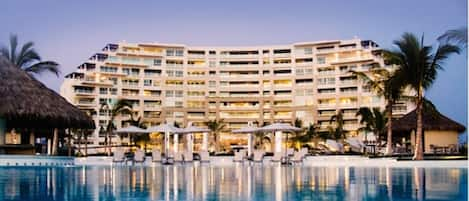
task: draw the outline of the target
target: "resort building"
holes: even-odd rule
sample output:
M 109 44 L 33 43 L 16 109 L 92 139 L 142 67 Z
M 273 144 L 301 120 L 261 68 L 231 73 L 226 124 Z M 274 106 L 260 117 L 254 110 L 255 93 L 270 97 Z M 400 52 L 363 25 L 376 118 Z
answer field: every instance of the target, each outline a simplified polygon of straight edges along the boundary
M 178 44 L 146 43 L 130 43 L 124 42 L 109 44 L 78 67 L 77 71 L 66 75 L 60 94 L 70 102 L 85 111 L 95 114 L 94 118 L 97 129 L 92 136 L 88 138 L 89 142 L 96 145 L 105 143 L 103 129 L 109 120 L 108 108 L 119 99 L 126 99 L 133 105 L 132 109 L 135 117 L 140 117 L 147 125 L 155 125 L 164 122 L 178 122 L 184 126 L 191 122 L 199 127 L 206 121 L 212 119 L 222 120 L 226 123 L 225 132 L 222 136 L 223 142 L 230 143 L 240 137 L 230 134 L 231 129 L 239 128 L 253 122 L 259 126 L 276 122 L 286 122 L 293 123 L 297 118 L 302 120 L 304 126 L 314 123 L 319 124 L 322 131 L 327 131 L 330 125 L 330 118 L 341 109 L 344 116 L 344 129 L 351 135 L 357 135 L 357 130 L 360 126 L 356 112 L 359 107 L 379 107 L 384 109 L 384 99 L 365 87 L 350 71 L 365 71 L 377 65 L 386 66 L 383 61 L 380 48 L 375 42 L 368 40 L 353 39 L 313 42 L 305 42 L 283 45 L 239 47 L 197 47 Z M 394 107 L 395 115 L 402 115 L 411 110 L 405 103 L 398 102 Z M 114 122 L 121 128 L 130 115 L 121 115 Z

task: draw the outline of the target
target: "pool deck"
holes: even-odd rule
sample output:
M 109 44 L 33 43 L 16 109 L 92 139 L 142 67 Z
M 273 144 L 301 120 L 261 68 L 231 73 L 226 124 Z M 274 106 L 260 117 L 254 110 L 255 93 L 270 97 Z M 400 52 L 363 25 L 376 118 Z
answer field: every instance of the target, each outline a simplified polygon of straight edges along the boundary
M 468 160 L 442 160 L 420 161 L 399 161 L 395 158 L 383 158 L 371 159 L 367 157 L 359 156 L 309 156 L 304 159 L 303 163 L 295 164 L 293 165 L 297 166 L 320 167 L 380 167 L 417 167 L 452 168 L 468 168 Z M 233 162 L 233 156 L 212 156 L 209 163 L 202 163 L 204 164 L 208 164 L 212 166 L 230 166 L 238 164 L 239 165 L 269 165 L 280 164 L 277 162 L 271 162 L 271 157 L 264 157 L 264 161 L 261 163 L 257 163 L 245 161 L 241 163 L 237 162 Z M 124 164 L 112 164 L 112 157 L 88 157 L 84 158 L 75 158 L 75 165 L 114 165 L 118 166 Z M 143 164 L 135 164 L 135 166 L 157 166 L 162 164 L 160 163 L 151 163 L 151 157 L 147 157 Z M 197 165 L 201 164 L 197 161 L 192 163 Z M 181 163 L 176 163 L 176 165 L 181 165 Z M 127 165 L 131 165 L 130 161 Z
M 295 166 L 318 167 L 385 167 L 408 168 L 414 167 L 437 168 L 468 168 L 468 160 L 437 160 L 415 161 L 408 160 L 404 161 L 398 161 L 397 158 L 370 158 L 362 156 L 345 156 L 341 155 L 333 156 L 309 156 L 304 159 L 302 163 L 294 164 Z M 43 156 L 7 155 L 0 155 L 0 166 L 68 166 L 72 165 L 79 166 L 87 165 L 94 166 L 132 166 L 131 162 L 124 164 L 112 163 L 112 157 L 70 157 L 48 156 Z M 264 157 L 263 163 L 256 163 L 247 161 L 239 163 L 240 162 L 233 162 L 233 156 L 211 156 L 209 162 L 203 164 L 214 166 L 252 165 L 274 165 L 280 163 L 271 162 L 271 157 Z M 151 162 L 151 157 L 147 157 L 144 163 L 133 164 L 136 166 L 161 166 L 161 163 L 155 163 Z M 196 161 L 195 162 L 182 164 L 180 163 L 175 163 L 175 165 L 187 165 L 189 164 L 200 165 L 200 162 Z

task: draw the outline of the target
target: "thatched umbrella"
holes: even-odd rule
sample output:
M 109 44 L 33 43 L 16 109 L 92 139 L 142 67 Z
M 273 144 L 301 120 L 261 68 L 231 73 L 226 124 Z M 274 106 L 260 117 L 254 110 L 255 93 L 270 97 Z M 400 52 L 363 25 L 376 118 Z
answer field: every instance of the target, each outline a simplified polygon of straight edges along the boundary
M 48 88 L 24 71 L 16 67 L 0 55 L 0 118 L 6 121 L 6 126 L 10 128 L 45 129 L 54 129 L 54 141 L 57 146 L 57 142 L 56 135 L 59 129 L 73 128 L 94 129 L 94 123 L 91 118 L 54 91 Z

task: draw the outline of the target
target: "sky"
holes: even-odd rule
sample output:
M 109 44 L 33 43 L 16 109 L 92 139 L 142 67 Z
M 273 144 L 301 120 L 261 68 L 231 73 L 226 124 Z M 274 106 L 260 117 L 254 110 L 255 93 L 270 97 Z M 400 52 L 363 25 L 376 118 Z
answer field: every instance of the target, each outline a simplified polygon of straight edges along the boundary
M 0 44 L 6 44 L 11 33 L 17 34 L 20 42 L 33 41 L 42 58 L 60 63 L 62 74 L 58 77 L 49 73 L 38 77 L 51 89 L 58 91 L 65 75 L 73 71 L 88 58 L 109 43 L 122 41 L 133 42 L 150 42 L 173 43 L 202 46 L 238 46 L 288 44 L 294 42 L 359 38 L 373 40 L 385 48 L 392 48 L 392 41 L 399 38 L 405 32 L 411 32 L 420 35 L 424 35 L 426 44 L 436 44 L 436 38 L 447 30 L 467 26 L 467 2 L 463 0 L 442 1 L 438 0 L 402 0 L 386 1 L 364 0 L 294 1 L 254 1 L 248 0 L 226 1 L 93 1 L 89 0 L 79 1 L 65 1 L 45 0 L 39 1 L 7 0 L 0 3 Z M 460 55 L 453 55 L 445 64 L 445 70 L 440 72 L 434 85 L 426 92 L 426 96 L 435 104 L 442 113 L 467 126 L 467 52 L 463 51 Z

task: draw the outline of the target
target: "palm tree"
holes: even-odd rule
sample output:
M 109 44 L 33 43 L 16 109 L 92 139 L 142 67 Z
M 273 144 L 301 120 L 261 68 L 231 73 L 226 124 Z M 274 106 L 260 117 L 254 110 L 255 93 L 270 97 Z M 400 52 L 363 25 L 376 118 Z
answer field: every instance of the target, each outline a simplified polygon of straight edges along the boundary
M 345 133 L 343 128 L 344 122 L 343 117 L 343 113 L 341 109 L 339 109 L 335 115 L 331 116 L 330 120 L 330 124 L 334 124 L 334 127 L 329 127 L 331 128 L 330 131 L 332 135 L 332 137 L 336 140 L 345 138 Z
M 353 71 L 352 73 L 358 77 L 364 82 L 364 86 L 368 87 L 378 95 L 384 97 L 386 104 L 385 109 L 387 118 L 387 144 L 386 151 L 385 155 L 391 155 L 393 151 L 392 150 L 392 107 L 395 102 L 401 98 L 403 89 L 402 85 L 400 82 L 399 77 L 396 76 L 394 72 L 391 72 L 387 69 L 377 66 L 371 69 L 367 72 L 361 72 Z M 387 55 L 385 52 L 385 58 Z
M 468 32 L 467 27 L 462 27 L 458 29 L 449 30 L 447 31 L 442 35 L 438 37 L 438 41 L 441 43 L 446 43 L 451 44 L 453 43 L 461 48 L 467 49 L 467 34 Z
M 443 69 L 443 62 L 453 53 L 459 53 L 460 49 L 456 46 L 445 43 L 440 43 L 434 52 L 432 46 L 424 45 L 424 36 L 419 40 L 413 33 L 404 33 L 400 39 L 393 42 L 397 49 L 391 50 L 385 52 L 387 61 L 391 64 L 399 66 L 395 73 L 401 83 L 413 89 L 416 93 L 416 110 L 417 116 L 416 147 L 413 159 L 416 160 L 423 160 L 423 127 L 422 114 L 424 99 L 424 91 L 430 87 L 434 82 L 437 76 L 439 70 Z
M 135 120 L 134 115 L 131 115 L 131 119 L 127 121 L 130 125 L 135 126 L 139 128 L 146 129 L 147 127 L 147 126 L 140 116 L 136 119 Z M 144 144 L 144 150 L 146 150 L 146 146 L 148 141 L 150 140 L 149 135 L 148 133 L 144 133 L 133 137 L 133 139 L 134 143 L 141 142 Z
M 43 61 L 39 55 L 33 47 L 35 43 L 31 42 L 28 42 L 21 46 L 20 50 L 18 52 L 18 40 L 16 35 L 10 35 L 10 47 L 2 46 L 0 49 L 0 54 L 7 58 L 7 59 L 17 67 L 20 68 L 29 73 L 36 74 L 40 74 L 44 72 L 50 72 L 56 74 L 58 77 L 60 72 L 59 68 L 59 64 L 53 61 Z
M 365 126 L 360 129 L 366 132 L 373 132 L 377 137 L 377 141 L 381 141 L 381 137 L 385 135 L 386 125 L 387 120 L 386 115 L 386 111 L 381 112 L 379 108 L 373 108 L 371 109 L 367 107 L 362 107 L 357 111 L 356 115 L 361 117 L 360 123 Z M 388 144 L 390 140 L 388 138 Z
M 110 155 L 111 151 L 110 145 L 111 147 L 112 143 L 112 133 L 113 131 L 116 127 L 114 123 L 116 117 L 124 113 L 131 113 L 131 110 L 132 106 L 128 101 L 121 99 L 120 98 L 117 102 L 110 107 L 107 103 L 105 103 L 101 105 L 101 109 L 102 109 L 106 110 L 109 117 L 110 118 L 107 125 L 106 126 L 105 131 L 106 133 L 105 142 L 109 147 L 108 151 L 108 155 Z
M 218 144 L 219 132 L 220 132 L 224 129 L 226 125 L 223 120 L 223 119 L 218 120 L 214 119 L 216 120 L 209 120 L 206 122 L 204 123 L 207 125 L 208 129 L 210 129 L 213 136 L 213 142 L 211 142 L 215 144 L 215 151 L 218 151 L 219 149 L 219 142 Z

